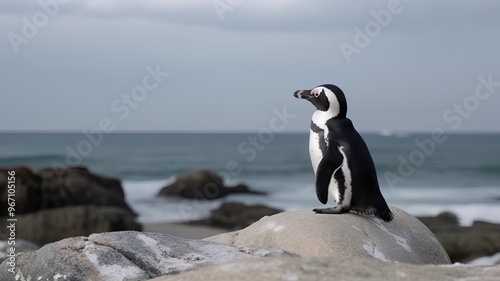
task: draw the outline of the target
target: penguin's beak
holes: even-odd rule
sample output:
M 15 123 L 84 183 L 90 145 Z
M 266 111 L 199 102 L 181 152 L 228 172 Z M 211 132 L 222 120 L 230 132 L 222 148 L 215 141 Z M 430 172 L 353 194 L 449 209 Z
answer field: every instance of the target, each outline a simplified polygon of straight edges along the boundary
M 299 90 L 294 93 L 294 97 L 301 99 L 308 99 L 308 100 L 313 98 L 314 96 L 312 95 L 310 90 Z

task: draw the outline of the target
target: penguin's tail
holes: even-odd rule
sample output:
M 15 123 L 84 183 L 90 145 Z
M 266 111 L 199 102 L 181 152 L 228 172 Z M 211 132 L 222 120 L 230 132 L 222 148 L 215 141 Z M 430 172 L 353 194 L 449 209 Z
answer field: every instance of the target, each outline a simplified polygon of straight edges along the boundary
M 374 214 L 376 217 L 381 219 L 386 222 L 390 222 L 394 219 L 394 215 L 393 214 L 387 205 L 382 209 L 377 209 L 374 213 Z

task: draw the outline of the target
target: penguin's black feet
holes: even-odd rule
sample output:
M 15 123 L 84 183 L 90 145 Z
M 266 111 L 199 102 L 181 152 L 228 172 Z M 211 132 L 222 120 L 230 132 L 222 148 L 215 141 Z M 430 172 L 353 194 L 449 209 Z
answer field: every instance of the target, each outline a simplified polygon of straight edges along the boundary
M 349 212 L 349 209 L 345 208 L 344 207 L 342 204 L 338 204 L 336 207 L 332 208 L 317 208 L 312 210 L 316 213 L 327 214 L 340 214 Z

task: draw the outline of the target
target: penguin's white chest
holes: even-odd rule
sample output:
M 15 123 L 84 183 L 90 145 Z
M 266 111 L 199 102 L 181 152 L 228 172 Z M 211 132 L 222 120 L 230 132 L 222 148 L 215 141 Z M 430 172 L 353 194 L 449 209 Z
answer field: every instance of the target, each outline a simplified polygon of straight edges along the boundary
M 323 139 L 321 139 L 320 134 L 312 129 L 310 130 L 309 149 L 310 156 L 314 172 L 316 175 L 318 165 L 323 157 L 323 152 L 321 149 L 321 142 L 326 142 L 326 148 L 328 145 L 328 136 L 329 132 L 328 127 L 325 125 L 329 118 L 324 112 L 318 110 L 313 114 L 312 118 L 312 122 L 318 129 L 322 131 L 323 135 Z
M 351 184 L 352 180 L 348 162 L 347 161 L 347 157 L 343 147 L 338 147 L 339 151 L 343 157 L 343 161 L 340 167 L 335 167 L 335 171 L 332 175 L 331 180 L 329 186 L 329 194 L 331 195 L 335 202 L 340 203 L 341 196 L 338 184 L 339 184 L 335 177 L 335 173 L 340 169 L 344 176 L 345 193 L 343 195 L 343 199 L 341 203 L 348 207 L 350 204 L 352 196 L 352 189 Z M 323 152 L 322 152 L 320 143 L 322 142 L 320 135 L 311 129 L 310 131 L 309 146 L 309 150 L 311 162 L 315 175 L 316 175 L 318 167 L 323 157 Z M 327 141 L 328 129 L 319 127 L 324 130 L 325 141 Z M 325 146 L 328 147 L 328 141 Z
M 311 130 L 310 132 L 309 145 L 309 149 L 310 157 L 312 165 L 314 172 L 314 174 L 316 174 L 318 165 L 323 157 L 323 155 L 319 143 L 320 145 L 320 139 L 319 134 Z
M 310 132 L 309 145 L 309 150 L 311 162 L 315 176 L 319 165 L 323 157 L 323 153 L 320 143 L 325 140 L 321 139 L 319 134 L 315 132 L 311 128 Z M 340 192 L 338 187 L 338 183 L 334 176 L 333 172 L 329 186 L 329 193 L 337 203 L 340 201 Z M 326 131 L 325 138 L 327 137 L 328 131 Z M 328 148 L 328 142 L 327 145 Z

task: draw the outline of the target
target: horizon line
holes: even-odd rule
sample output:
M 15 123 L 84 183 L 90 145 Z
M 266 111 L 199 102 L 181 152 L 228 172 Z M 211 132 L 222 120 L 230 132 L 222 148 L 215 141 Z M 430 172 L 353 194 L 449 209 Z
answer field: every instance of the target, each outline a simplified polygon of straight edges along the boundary
M 102 133 L 105 134 L 248 134 L 246 133 L 255 134 L 260 132 L 257 130 L 119 130 L 108 133 Z M 363 134 L 372 134 L 384 136 L 404 136 L 412 134 L 428 134 L 432 133 L 432 130 L 389 130 L 385 129 L 383 130 L 357 130 Z M 84 133 L 84 130 L 0 130 L 0 134 L 76 134 L 80 134 Z M 480 130 L 471 130 L 449 131 L 444 130 L 445 134 L 500 134 L 500 131 Z M 273 132 L 276 134 L 309 134 L 309 130 L 289 130 L 291 131 Z

